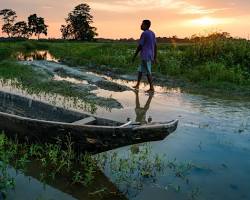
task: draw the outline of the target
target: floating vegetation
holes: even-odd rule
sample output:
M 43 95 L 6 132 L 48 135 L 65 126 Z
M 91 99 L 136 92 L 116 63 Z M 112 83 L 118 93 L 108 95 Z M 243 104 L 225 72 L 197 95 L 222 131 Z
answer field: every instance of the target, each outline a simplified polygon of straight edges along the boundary
M 129 151 L 123 154 L 119 154 L 115 152 L 107 152 L 99 154 L 95 156 L 99 167 L 107 174 L 111 175 L 111 179 L 118 187 L 123 193 L 130 197 L 136 197 L 140 191 L 142 191 L 144 186 L 148 184 L 152 184 L 156 182 L 159 177 L 169 175 L 172 181 L 163 189 L 166 190 L 171 187 L 175 192 L 180 192 L 182 186 L 191 188 L 189 196 L 191 196 L 193 200 L 198 196 L 199 192 L 198 193 L 197 188 L 193 188 L 191 184 L 188 176 L 191 172 L 197 168 L 193 163 L 189 162 L 179 162 L 175 159 L 170 161 L 165 154 L 155 154 L 152 152 L 152 148 L 149 144 L 139 145 L 134 145 L 130 147 Z M 174 182 L 180 182 L 179 185 L 175 185 Z
M 11 166 L 17 170 L 17 173 L 27 173 L 31 167 L 39 169 L 40 174 L 36 176 L 44 183 L 53 181 L 59 177 L 63 176 L 66 184 L 79 185 L 86 187 L 94 185 L 100 169 L 112 174 L 111 180 L 116 184 L 121 192 L 127 196 L 136 196 L 143 188 L 145 184 L 154 184 L 159 177 L 167 174 L 183 182 L 176 185 L 174 178 L 164 189 L 173 188 L 177 193 L 182 189 L 182 185 L 191 185 L 188 176 L 196 166 L 192 163 L 178 163 L 175 159 L 167 162 L 166 155 L 152 154 L 152 149 L 150 145 L 146 144 L 141 146 L 135 145 L 131 146 L 129 152 L 125 155 L 120 155 L 108 152 L 93 156 L 86 153 L 76 153 L 74 150 L 74 144 L 69 136 L 65 141 L 57 140 L 56 144 L 52 144 L 48 143 L 44 144 L 30 144 L 29 141 L 20 143 L 17 139 L 14 140 L 8 139 L 3 132 L 0 136 L 0 160 L 2 161 L 0 167 L 0 188 L 3 193 L 10 189 L 15 189 L 15 182 L 13 177 L 8 174 L 8 168 Z M 90 196 L 94 195 L 99 196 L 110 194 L 109 190 L 104 187 L 95 190 L 89 193 Z M 190 196 L 196 196 L 201 192 L 196 188 L 191 188 Z M 118 192 L 113 195 L 120 195 Z
M 35 169 L 40 173 L 35 175 L 45 184 L 48 182 L 50 183 L 63 176 L 63 178 L 65 185 L 73 185 L 80 186 L 84 189 L 89 187 L 93 188 L 93 184 L 97 181 L 100 171 L 97 167 L 95 158 L 94 160 L 91 155 L 86 153 L 77 153 L 73 150 L 74 144 L 68 136 L 66 141 L 62 141 L 58 140 L 56 144 L 30 144 L 29 142 L 21 143 L 16 140 L 12 140 L 7 138 L 3 132 L 0 135 L 0 190 L 6 197 L 6 192 L 15 188 L 15 178 L 9 174 L 9 167 L 15 167 L 17 175 L 20 173 L 29 174 L 30 169 Z M 122 195 L 117 192 L 111 191 L 111 188 L 105 188 L 105 191 L 96 191 L 96 189 L 101 190 L 104 188 L 99 188 L 99 184 L 97 184 L 94 191 L 89 193 L 90 197 L 95 195 L 99 197 L 101 192 L 105 196 L 109 195 L 113 196 Z

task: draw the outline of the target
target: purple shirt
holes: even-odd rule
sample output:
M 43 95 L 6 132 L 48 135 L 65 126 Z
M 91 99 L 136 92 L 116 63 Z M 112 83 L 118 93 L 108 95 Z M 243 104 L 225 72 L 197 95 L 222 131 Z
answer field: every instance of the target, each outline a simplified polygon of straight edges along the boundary
M 145 30 L 141 35 L 139 42 L 139 46 L 140 44 L 142 47 L 142 49 L 140 53 L 141 59 L 147 61 L 153 61 L 154 59 L 155 48 L 156 40 L 154 32 L 153 32 L 150 30 Z

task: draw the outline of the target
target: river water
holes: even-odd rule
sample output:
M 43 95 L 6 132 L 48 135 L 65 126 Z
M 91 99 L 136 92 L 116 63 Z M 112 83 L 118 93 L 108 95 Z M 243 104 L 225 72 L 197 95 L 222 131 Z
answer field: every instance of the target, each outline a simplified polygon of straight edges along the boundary
M 212 98 L 208 96 L 190 94 L 182 92 L 180 88 L 170 88 L 157 86 L 155 94 L 151 95 L 144 92 L 148 86 L 142 83 L 140 90 L 137 92 L 131 90 L 122 92 L 117 92 L 101 89 L 91 91 L 101 97 L 111 97 L 122 103 L 123 109 L 109 109 L 98 107 L 96 113 L 99 116 L 124 121 L 129 118 L 135 121 L 166 121 L 174 119 L 179 119 L 179 125 L 177 130 L 162 141 L 154 142 L 150 143 L 150 151 L 146 152 L 149 159 L 155 155 L 162 155 L 162 162 L 172 160 L 185 166 L 185 163 L 191 163 L 192 167 L 185 173 L 185 177 L 181 177 L 175 173 L 167 172 L 158 173 L 150 177 L 145 176 L 141 179 L 140 188 L 135 188 L 133 184 L 126 184 L 123 182 L 117 182 L 116 176 L 119 171 L 110 170 L 111 164 L 106 164 L 104 168 L 104 172 L 109 179 L 131 200 L 151 200 L 182 199 L 231 200 L 250 199 L 250 110 L 250 102 L 242 99 L 235 100 L 220 98 Z M 116 155 L 121 159 L 127 160 L 131 155 L 127 152 L 131 151 L 129 146 L 122 148 L 113 150 L 104 154 Z M 108 77 L 104 77 L 110 81 L 131 87 L 135 83 L 134 81 L 114 80 Z M 133 177 L 132 171 L 129 177 Z M 56 77 L 60 81 L 60 77 Z
M 193 95 L 181 92 L 180 89 L 164 88 L 157 87 L 155 96 L 151 96 L 142 91 L 135 93 L 131 91 L 127 91 L 122 93 L 112 93 L 112 97 L 118 100 L 123 106 L 124 110 L 112 110 L 111 114 L 100 108 L 98 114 L 121 120 L 128 117 L 134 120 L 147 121 L 149 117 L 154 121 L 164 121 L 178 118 L 180 122 L 177 131 L 172 134 L 162 141 L 151 143 L 151 154 L 167 154 L 166 159 L 175 159 L 179 162 L 184 163 L 191 162 L 195 166 L 187 175 L 189 181 L 187 185 L 177 177 L 165 173 L 159 174 L 152 181 L 145 179 L 142 187 L 135 192 L 133 187 L 127 186 L 126 189 L 129 199 L 143 200 L 157 198 L 157 200 L 166 199 L 211 199 L 216 200 L 229 199 L 233 200 L 240 199 L 250 199 L 250 148 L 249 144 L 250 140 L 250 102 L 211 98 L 206 96 Z M 126 157 L 127 148 L 113 150 L 121 157 Z M 114 176 L 113 172 L 106 168 L 106 175 L 112 179 Z M 96 92 L 100 95 L 111 95 L 106 91 L 101 90 Z M 169 185 L 174 185 L 174 187 L 180 187 L 177 192 L 170 189 Z M 124 188 L 124 184 L 119 184 L 119 187 Z M 147 89 L 143 87 L 142 90 Z

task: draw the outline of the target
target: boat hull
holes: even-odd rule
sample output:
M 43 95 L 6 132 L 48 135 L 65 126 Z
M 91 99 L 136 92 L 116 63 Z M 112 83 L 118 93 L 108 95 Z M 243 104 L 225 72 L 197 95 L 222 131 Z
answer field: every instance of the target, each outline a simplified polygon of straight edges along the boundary
M 59 139 L 65 142 L 68 137 L 73 142 L 78 151 L 87 151 L 97 153 L 128 145 L 145 142 L 161 140 L 177 129 L 178 120 L 167 123 L 161 125 L 147 126 L 132 125 L 127 127 L 100 126 L 88 125 L 75 125 L 68 123 L 64 123 L 32 119 L 0 112 L 0 129 L 4 131 L 6 135 L 24 141 L 43 143 L 50 142 L 55 142 Z
M 75 148 L 79 151 L 87 151 L 97 153 L 124 146 L 139 143 L 161 140 L 177 129 L 178 120 L 165 123 L 159 123 L 142 125 L 139 123 L 124 123 L 91 115 L 87 113 L 79 112 L 51 105 L 46 103 L 21 96 L 0 91 L 0 131 L 4 131 L 6 135 L 12 138 L 18 138 L 18 140 L 23 141 L 42 143 L 55 143 L 59 139 L 62 141 L 68 141 L 69 137 L 74 144 Z M 82 125 L 75 122 L 88 117 L 94 119 L 95 122 Z

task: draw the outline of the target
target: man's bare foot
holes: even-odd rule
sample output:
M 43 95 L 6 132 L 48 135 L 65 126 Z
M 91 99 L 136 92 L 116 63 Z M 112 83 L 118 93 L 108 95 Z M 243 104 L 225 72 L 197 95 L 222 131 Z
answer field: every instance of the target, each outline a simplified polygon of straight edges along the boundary
M 154 93 L 154 91 L 155 93 L 154 88 L 151 88 L 145 92 L 150 93 Z

